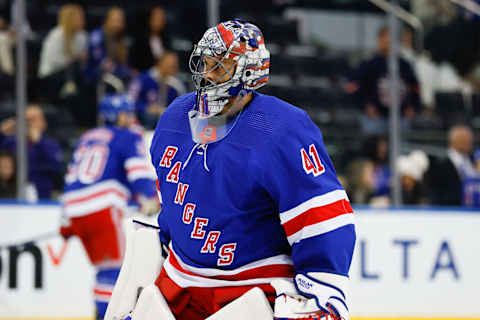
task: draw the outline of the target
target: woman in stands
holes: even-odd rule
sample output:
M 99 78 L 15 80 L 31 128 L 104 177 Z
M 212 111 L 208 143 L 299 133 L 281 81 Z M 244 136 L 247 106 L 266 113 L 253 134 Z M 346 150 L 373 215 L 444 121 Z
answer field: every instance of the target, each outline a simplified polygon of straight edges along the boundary
M 76 90 L 76 84 L 75 79 L 79 73 L 79 65 L 86 61 L 87 43 L 87 35 L 84 29 L 85 23 L 84 11 L 81 6 L 74 4 L 66 4 L 59 9 L 58 20 L 58 25 L 50 31 L 43 43 L 40 58 L 38 74 L 41 80 L 42 87 L 45 91 L 47 97 L 54 97 L 72 95 Z

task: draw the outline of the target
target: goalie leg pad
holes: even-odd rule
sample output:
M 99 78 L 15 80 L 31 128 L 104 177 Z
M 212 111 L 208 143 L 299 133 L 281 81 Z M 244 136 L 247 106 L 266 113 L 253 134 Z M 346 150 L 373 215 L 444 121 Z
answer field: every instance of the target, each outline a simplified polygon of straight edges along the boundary
M 207 320 L 222 320 L 226 319 L 233 320 L 248 320 L 252 319 L 261 320 L 273 320 L 273 313 L 269 303 L 264 293 L 260 288 L 257 287 L 250 290 L 240 297 L 228 304 L 217 312 L 206 319 Z
M 139 299 L 135 308 L 132 314 L 132 320 L 175 320 L 174 316 L 169 308 L 167 303 L 156 285 L 150 285 L 143 289 L 140 295 Z
M 116 320 L 125 319 L 129 313 L 133 310 L 137 301 L 138 294 L 141 289 L 153 284 L 162 267 L 164 260 L 162 253 L 161 245 L 157 229 L 141 228 L 128 234 L 127 239 L 127 244 L 125 256 L 119 277 L 113 291 L 105 316 L 105 320 Z

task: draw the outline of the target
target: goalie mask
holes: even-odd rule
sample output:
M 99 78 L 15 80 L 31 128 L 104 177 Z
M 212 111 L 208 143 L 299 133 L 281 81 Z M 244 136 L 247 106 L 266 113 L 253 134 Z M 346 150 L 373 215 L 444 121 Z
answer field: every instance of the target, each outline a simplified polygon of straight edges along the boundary
M 198 44 L 194 46 L 189 63 L 193 81 L 196 91 L 196 102 L 194 108 L 189 114 L 190 124 L 193 140 L 198 143 L 209 143 L 222 139 L 233 127 L 232 121 L 236 122 L 241 108 L 236 108 L 236 103 L 246 94 L 261 87 L 267 83 L 269 78 L 270 54 L 265 47 L 263 35 L 258 27 L 245 21 L 236 19 L 221 23 L 207 30 Z M 227 113 L 220 114 L 228 104 L 230 104 Z

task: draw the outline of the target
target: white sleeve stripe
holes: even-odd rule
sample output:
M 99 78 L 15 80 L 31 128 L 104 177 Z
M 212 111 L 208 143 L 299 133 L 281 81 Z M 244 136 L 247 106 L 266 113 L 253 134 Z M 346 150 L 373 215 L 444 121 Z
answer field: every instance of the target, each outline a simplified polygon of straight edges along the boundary
M 105 291 L 107 291 L 112 292 L 114 287 L 113 285 L 101 284 L 97 283 L 94 288 L 94 290 Z
M 305 212 L 312 208 L 324 206 L 335 202 L 344 199 L 348 201 L 348 196 L 344 190 L 335 190 L 319 196 L 317 196 L 312 198 L 289 210 L 280 213 L 281 224 L 284 224 L 292 219 Z
M 111 299 L 111 295 L 107 294 L 96 294 L 95 292 L 94 296 L 96 301 L 109 303 L 109 302 Z
M 136 170 L 129 172 L 127 175 L 127 177 L 130 182 L 140 179 L 146 179 L 155 180 L 155 174 L 149 170 Z
M 110 207 L 115 207 L 123 209 L 127 207 L 127 201 L 117 195 L 113 194 L 109 194 L 99 197 L 83 202 L 65 206 L 64 209 L 65 214 L 69 217 L 73 217 L 82 216 Z
M 132 157 L 125 161 L 125 167 L 127 170 L 132 167 L 143 166 L 147 166 L 148 164 L 147 160 L 145 158 L 141 157 Z
M 291 245 L 305 239 L 326 233 L 350 224 L 354 224 L 354 215 L 350 213 L 347 213 L 331 219 L 311 225 L 303 227 L 302 229 L 288 237 L 288 240 Z

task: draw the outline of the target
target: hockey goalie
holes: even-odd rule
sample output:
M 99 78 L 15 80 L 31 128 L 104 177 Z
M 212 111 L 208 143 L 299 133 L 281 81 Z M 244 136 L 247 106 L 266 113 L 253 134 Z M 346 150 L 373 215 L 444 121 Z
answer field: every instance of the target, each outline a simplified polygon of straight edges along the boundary
M 158 229 L 140 228 L 130 238 L 124 263 L 106 314 L 107 320 L 131 318 L 137 320 L 170 319 L 349 319 L 348 298 L 348 274 L 355 243 L 354 215 L 347 196 L 336 175 L 334 167 L 325 149 L 321 132 L 304 111 L 275 97 L 256 92 L 269 80 L 270 55 L 259 27 L 239 19 L 224 22 L 207 30 L 192 52 L 189 63 L 196 91 L 177 98 L 167 109 L 157 125 L 150 151 L 153 164 L 156 169 L 162 210 L 158 217 Z

